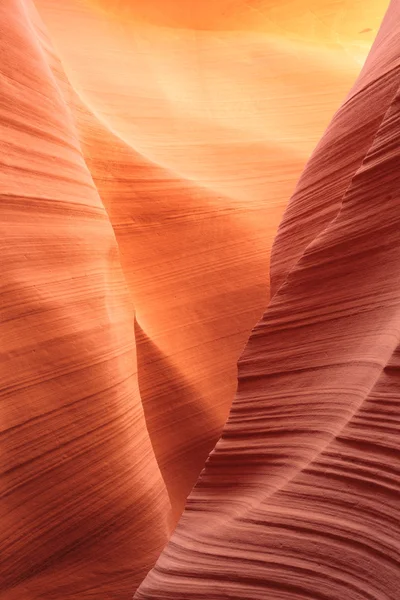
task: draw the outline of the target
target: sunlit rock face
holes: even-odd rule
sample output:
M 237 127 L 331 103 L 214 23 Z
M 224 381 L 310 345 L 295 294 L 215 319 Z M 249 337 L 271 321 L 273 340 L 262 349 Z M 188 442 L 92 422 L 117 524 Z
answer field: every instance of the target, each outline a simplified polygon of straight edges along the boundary
M 2 0 L 0 7 L 0 194 L 1 256 L 0 353 L 0 600 L 129 599 L 151 600 L 238 599 L 398 600 L 400 569 L 398 562 L 398 345 L 400 330 L 398 264 L 399 114 L 397 94 L 400 59 L 400 1 L 393 0 L 378 34 L 387 3 L 380 0 L 289 0 L 206 0 Z

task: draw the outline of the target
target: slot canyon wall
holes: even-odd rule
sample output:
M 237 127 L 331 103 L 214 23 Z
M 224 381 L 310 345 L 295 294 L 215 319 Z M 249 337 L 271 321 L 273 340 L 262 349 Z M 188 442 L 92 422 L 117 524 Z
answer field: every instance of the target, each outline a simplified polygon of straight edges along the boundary
M 398 600 L 400 588 L 399 533 L 400 445 L 398 431 L 400 417 L 399 152 L 400 0 L 319 0 L 206 0 L 2 0 L 0 7 L 0 225 L 1 229 L 0 364 L 0 600 L 223 600 Z

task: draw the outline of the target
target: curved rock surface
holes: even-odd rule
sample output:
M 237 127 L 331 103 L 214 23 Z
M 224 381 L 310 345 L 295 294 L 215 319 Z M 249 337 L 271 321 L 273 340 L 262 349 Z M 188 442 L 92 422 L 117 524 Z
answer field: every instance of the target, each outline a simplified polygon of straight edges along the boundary
M 0 234 L 2 239 L 0 317 L 0 600 L 129 599 L 157 560 L 183 510 L 186 499 L 222 430 L 171 540 L 135 597 L 142 599 L 236 599 L 397 600 L 398 579 L 397 550 L 397 345 L 400 325 L 397 276 L 398 100 L 400 2 L 394 0 L 358 79 L 343 102 L 366 57 L 385 7 L 373 0 L 250 2 L 159 0 L 145 3 L 109 0 L 2 0 L 0 7 Z M 237 382 L 236 361 L 271 293 L 271 301 L 239 360 L 239 387 L 225 426 Z M 287 201 L 304 165 L 335 111 L 335 115 L 302 174 L 272 244 Z
M 399 147 L 400 106 L 399 85 L 400 51 L 400 2 L 393 1 L 363 71 L 317 147 L 302 176 L 280 226 L 274 246 L 272 264 L 272 298 L 264 316 L 253 331 L 238 364 L 239 386 L 226 426 L 191 495 L 174 535 L 155 566 L 135 596 L 139 600 L 229 598 L 235 599 L 396 600 L 400 587 L 398 498 L 400 493 L 399 388 L 400 291 L 398 269 L 400 258 L 399 197 L 400 152 Z
M 50 65 L 51 58 L 32 4 L 6 0 L 0 6 L 0 20 L 2 24 L 1 54 L 1 310 L 0 557 L 0 598 L 6 600 L 40 598 L 127 598 L 155 560 L 169 533 L 170 504 L 147 431 L 138 385 L 131 302 L 121 268 L 114 232 L 81 152 L 75 126 Z

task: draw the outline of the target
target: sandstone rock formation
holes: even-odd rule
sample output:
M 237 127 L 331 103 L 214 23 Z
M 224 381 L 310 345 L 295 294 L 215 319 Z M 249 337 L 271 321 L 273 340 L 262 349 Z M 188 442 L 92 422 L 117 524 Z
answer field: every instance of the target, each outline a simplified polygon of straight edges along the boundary
M 397 277 L 398 98 L 400 1 L 393 0 L 371 52 L 354 86 L 385 7 L 373 0 L 250 2 L 66 0 L 2 0 L 0 7 L 0 193 L 1 269 L 0 332 L 0 600 L 129 599 L 159 557 L 158 562 L 137 592 L 137 599 L 240 599 L 397 600 L 399 572 L 397 564 L 397 347 L 400 324 Z M 161 555 L 183 510 L 185 501 L 220 433 L 173 537 Z M 268 305 L 267 311 L 252 333 L 239 362 L 239 388 L 229 413 L 237 382 L 236 363 L 253 326 Z M 301 170 L 328 126 L 296 186 Z
M 396 600 L 400 587 L 399 539 L 400 445 L 399 387 L 400 295 L 398 268 L 400 261 L 399 195 L 400 175 L 399 129 L 400 123 L 399 71 L 400 2 L 394 1 L 390 8 L 362 73 L 324 135 L 303 174 L 279 228 L 272 255 L 272 298 L 265 314 L 252 333 L 239 362 L 239 386 L 226 426 L 190 497 L 175 534 L 135 596 L 139 600 L 241 599 Z

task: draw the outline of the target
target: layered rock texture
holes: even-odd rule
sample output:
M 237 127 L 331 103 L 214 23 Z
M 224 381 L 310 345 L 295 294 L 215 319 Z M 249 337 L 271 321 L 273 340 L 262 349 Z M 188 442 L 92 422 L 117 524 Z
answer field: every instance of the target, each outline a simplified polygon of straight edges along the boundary
M 400 350 L 400 215 L 399 208 L 400 170 L 400 0 L 392 0 L 377 34 L 387 4 L 377 0 L 204 1 L 194 0 L 2 0 L 0 7 L 0 238 L 0 600 L 143 600 L 397 600 L 400 596 Z

